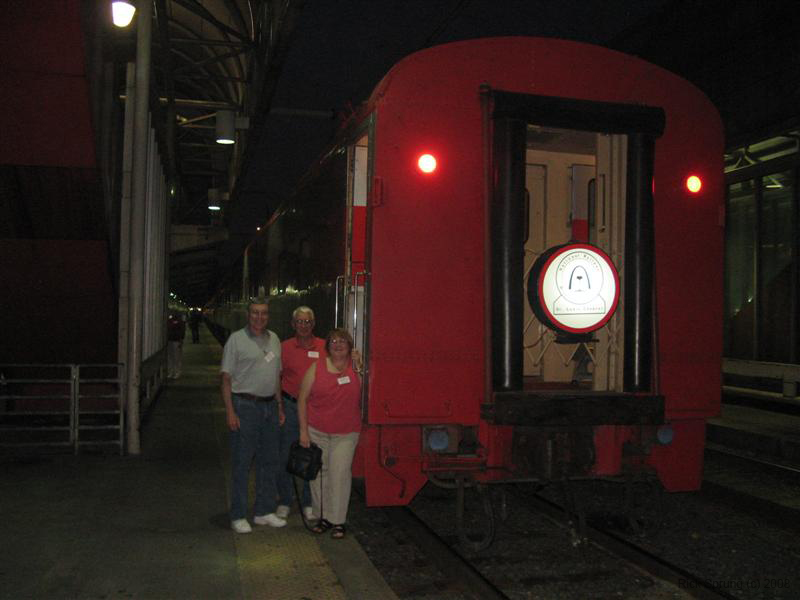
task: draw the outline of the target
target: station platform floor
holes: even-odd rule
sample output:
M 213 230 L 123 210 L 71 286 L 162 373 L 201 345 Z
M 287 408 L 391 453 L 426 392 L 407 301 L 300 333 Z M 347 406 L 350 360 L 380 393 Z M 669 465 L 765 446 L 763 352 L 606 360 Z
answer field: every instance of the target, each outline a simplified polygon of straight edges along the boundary
M 709 420 L 707 427 L 707 441 L 781 463 L 791 464 L 800 467 L 800 416 L 781 412 L 776 412 L 741 404 L 723 403 L 720 416 Z
M 707 441 L 703 480 L 703 488 L 729 502 L 733 500 L 738 505 L 748 505 L 778 523 L 796 523 L 800 502 L 800 419 L 797 415 L 774 411 L 762 406 L 724 402 L 719 417 L 709 420 L 707 427 Z M 740 457 L 757 459 L 753 462 L 748 460 L 740 461 Z
M 219 392 L 220 346 L 203 326 L 200 343 L 192 345 L 190 333 L 185 340 L 182 377 L 169 383 L 141 424 L 142 453 L 136 457 L 98 454 L 2 457 L 0 468 L 0 598 L 153 599 L 353 599 L 396 598 L 352 534 L 339 541 L 307 532 L 295 510 L 285 528 L 253 527 L 253 533 L 243 535 L 232 533 L 227 513 L 229 489 L 229 447 L 223 407 Z

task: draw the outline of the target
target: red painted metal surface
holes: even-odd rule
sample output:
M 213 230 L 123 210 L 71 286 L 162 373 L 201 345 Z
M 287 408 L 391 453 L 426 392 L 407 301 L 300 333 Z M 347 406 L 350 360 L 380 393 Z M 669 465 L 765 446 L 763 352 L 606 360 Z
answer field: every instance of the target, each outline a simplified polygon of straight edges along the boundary
M 66 167 L 95 167 L 94 134 L 91 117 L 89 86 L 86 73 L 85 39 L 81 23 L 81 2 L 77 0 L 61 0 L 56 2 L 3 2 L 0 8 L 0 17 L 3 23 L 3 34 L 0 40 L 0 103 L 0 128 L 3 132 L 3 142 L 0 146 L 0 164 L 61 166 Z
M 656 446 L 649 460 L 668 490 L 697 489 L 702 461 L 704 419 L 719 412 L 722 301 L 722 229 L 717 218 L 723 201 L 722 130 L 717 111 L 700 91 L 674 75 L 635 58 L 585 44 L 545 39 L 506 38 L 461 42 L 428 49 L 408 57 L 395 66 L 374 91 L 368 108 L 376 113 L 374 176 L 380 180 L 379 201 L 371 203 L 371 249 L 367 257 L 371 280 L 369 422 L 362 456 L 370 504 L 407 503 L 421 482 L 421 470 L 436 467 L 436 461 L 423 456 L 419 428 L 398 426 L 428 423 L 478 425 L 482 456 L 478 479 L 498 479 L 511 470 L 511 428 L 492 427 L 479 419 L 479 408 L 484 399 L 484 213 L 480 84 L 519 93 L 661 107 L 666 113 L 666 130 L 655 146 L 655 279 L 658 321 L 657 358 L 659 392 L 665 396 L 666 418 L 674 423 L 675 441 L 669 446 Z M 596 428 L 596 475 L 620 473 L 623 443 L 642 434 L 630 427 L 608 426 Z M 434 153 L 439 163 L 434 174 L 421 174 L 415 162 L 422 152 Z M 697 196 L 688 194 L 682 184 L 689 172 L 702 175 L 706 186 Z
M 0 239 L 0 279 L 3 283 L 3 300 L 9 302 L 0 313 L 0 329 L 4 340 L 0 347 L 0 363 L 111 363 L 116 361 L 117 348 L 116 319 L 113 285 L 107 268 L 108 252 L 107 243 L 103 241 L 71 240 L 24 240 Z

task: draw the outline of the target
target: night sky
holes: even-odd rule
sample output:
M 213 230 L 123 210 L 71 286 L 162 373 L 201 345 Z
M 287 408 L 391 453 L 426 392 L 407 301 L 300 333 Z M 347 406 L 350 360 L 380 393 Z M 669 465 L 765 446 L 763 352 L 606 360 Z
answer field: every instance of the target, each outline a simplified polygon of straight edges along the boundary
M 240 186 L 238 207 L 229 223 L 234 244 L 245 242 L 291 192 L 298 179 L 332 138 L 335 124 L 334 114 L 361 103 L 390 68 L 403 57 L 426 47 L 457 40 L 491 36 L 518 35 L 556 37 L 603 44 L 640 23 L 644 18 L 668 4 L 667 0 L 349 0 L 345 2 L 307 2 L 298 22 L 273 103 L 272 108 L 328 111 L 331 118 L 269 116 L 254 159 L 247 167 Z

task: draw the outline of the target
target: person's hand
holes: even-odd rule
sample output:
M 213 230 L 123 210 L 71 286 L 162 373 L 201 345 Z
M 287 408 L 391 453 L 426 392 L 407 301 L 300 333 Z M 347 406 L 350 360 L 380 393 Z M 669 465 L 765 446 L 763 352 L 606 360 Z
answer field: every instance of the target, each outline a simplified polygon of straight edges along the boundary
M 305 432 L 305 433 L 301 431 L 299 437 L 299 441 L 300 445 L 306 448 L 310 448 L 310 438 L 307 432 Z
M 278 415 L 279 425 L 282 426 L 284 425 L 286 418 L 283 406 L 282 404 L 279 404 L 278 409 Z
M 240 428 L 240 421 L 238 417 L 234 411 L 229 411 L 226 416 L 227 424 L 231 431 L 238 431 Z
M 351 359 L 353 368 L 357 373 L 361 373 L 363 369 L 363 362 L 361 354 L 358 350 L 354 349 L 351 352 Z

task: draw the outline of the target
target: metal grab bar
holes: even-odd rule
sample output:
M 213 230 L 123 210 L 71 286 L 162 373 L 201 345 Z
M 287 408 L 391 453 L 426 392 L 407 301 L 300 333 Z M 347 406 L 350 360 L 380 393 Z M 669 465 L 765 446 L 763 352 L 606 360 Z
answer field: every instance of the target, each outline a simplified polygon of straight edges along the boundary
M 361 397 L 362 422 L 367 422 L 368 418 L 368 385 L 369 363 L 368 332 L 369 322 L 368 318 L 369 296 L 369 279 L 370 273 L 366 271 L 362 271 L 355 274 L 355 289 L 354 298 L 355 310 L 357 310 L 359 303 L 359 281 L 361 281 L 361 319 L 360 324 L 354 314 L 354 340 L 360 340 L 360 346 L 362 354 L 362 374 Z
M 346 288 L 344 281 L 345 275 L 336 276 L 335 285 L 335 304 L 334 327 L 338 328 L 343 326 L 343 317 L 346 312 L 346 307 L 344 306 L 346 298 L 346 295 L 342 297 L 342 310 L 340 314 L 340 307 L 339 298 Z M 342 284 L 340 288 L 340 280 Z M 340 322 L 340 316 L 342 317 Z
M 0 369 L 0 429 L 3 433 L 1 447 L 69 447 L 77 454 L 81 446 L 116 445 L 122 455 L 124 432 L 122 402 L 125 372 L 122 364 L 1 364 Z M 113 436 L 98 436 L 96 432 L 114 432 Z
M 365 341 L 366 315 L 367 308 L 366 299 L 369 272 L 364 271 L 354 274 L 353 315 L 353 337 L 357 347 L 364 348 Z M 361 306 L 361 314 L 363 326 L 359 320 L 358 313 L 359 306 Z M 359 290 L 361 293 L 359 302 Z M 357 343 L 360 338 L 361 344 Z
M 335 283 L 335 328 L 346 328 L 351 325 L 354 347 L 359 348 L 362 353 L 363 363 L 361 395 L 362 419 L 366 419 L 366 410 L 368 363 L 368 321 L 367 317 L 369 298 L 369 271 L 360 271 L 352 275 L 352 283 L 348 280 L 346 275 L 337 276 Z M 348 324 L 348 318 L 353 320 Z

